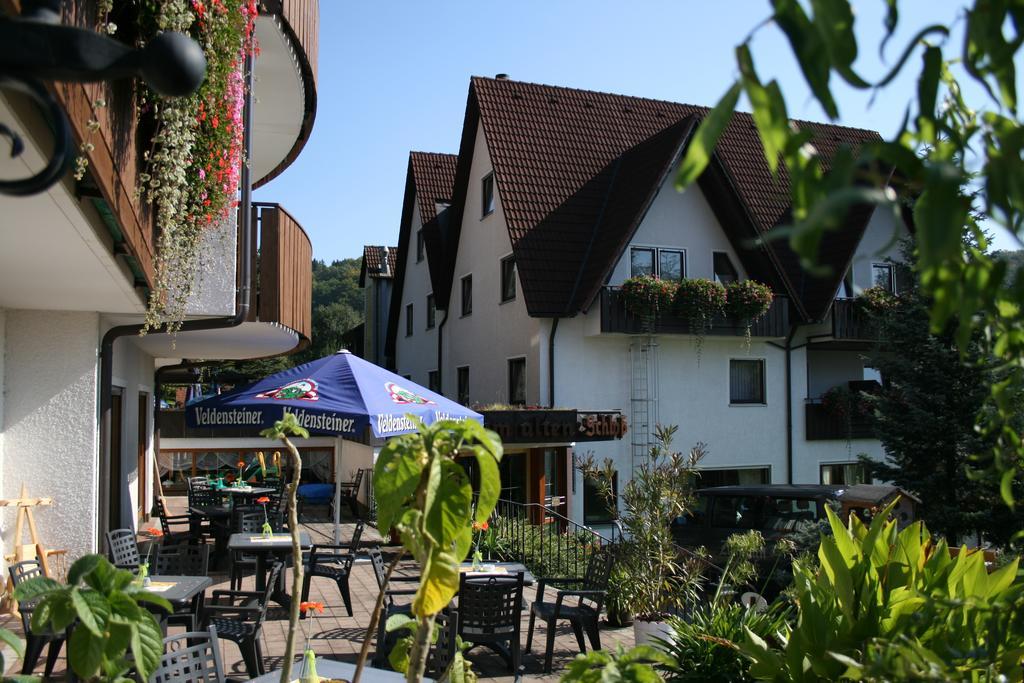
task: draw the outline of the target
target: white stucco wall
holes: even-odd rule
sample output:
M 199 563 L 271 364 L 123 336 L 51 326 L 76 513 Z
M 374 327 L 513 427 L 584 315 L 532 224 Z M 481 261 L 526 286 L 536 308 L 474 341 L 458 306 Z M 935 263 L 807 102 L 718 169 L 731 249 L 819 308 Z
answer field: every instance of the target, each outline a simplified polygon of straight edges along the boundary
M 526 357 L 526 403 L 535 405 L 547 401 L 547 396 L 542 391 L 542 370 L 541 355 L 546 353 L 541 331 L 550 325 L 549 321 L 530 318 L 527 313 L 521 285 L 517 277 L 517 297 L 502 304 L 500 288 L 500 260 L 511 254 L 512 249 L 502 205 L 499 185 L 495 184 L 495 211 L 482 217 L 482 179 L 493 170 L 482 126 L 478 127 L 455 266 L 448 322 L 444 328 L 445 348 L 443 388 L 446 395 L 455 398 L 457 389 L 457 367 L 469 365 L 469 402 L 480 404 L 508 402 L 508 358 Z M 473 303 L 471 316 L 461 317 L 461 279 L 470 273 L 473 277 Z
M 198 262 L 191 297 L 186 308 L 187 315 L 229 316 L 235 312 L 237 248 L 237 214 L 232 210 L 223 221 L 204 230 L 198 253 Z
M 732 246 L 718 222 L 699 187 L 695 183 L 681 193 L 676 191 L 673 186 L 678 168 L 677 164 L 654 200 L 633 237 L 630 246 L 686 249 L 685 277 L 713 279 L 713 251 L 726 252 L 741 278 L 747 277 L 745 271 Z M 628 247 L 616 265 L 609 279 L 609 284 L 618 285 L 630 276 L 630 252 Z
M 427 330 L 427 296 L 432 290 L 426 253 L 421 261 L 417 261 L 417 234 L 422 227 L 418 195 L 414 200 L 410 224 L 402 226 L 402 231 L 408 231 L 405 271 L 396 337 L 396 366 L 398 374 L 411 376 L 413 381 L 424 386 L 428 386 L 428 372 L 438 369 L 438 351 L 437 340 L 438 328 L 443 318 L 443 312 L 438 311 L 435 316 L 435 326 Z M 413 322 L 412 335 L 406 336 L 407 304 L 413 304 Z
M 54 497 L 54 506 L 38 509 L 36 516 L 42 538 L 49 547 L 68 549 L 71 559 L 96 550 L 95 538 L 97 529 L 98 435 L 97 428 L 99 317 L 96 313 L 9 310 L 6 315 L 4 377 L 4 428 L 2 497 L 16 498 L 23 483 L 32 497 Z M 5 520 L 4 547 L 11 548 L 15 510 L 7 507 L 2 514 Z
M 897 224 L 891 212 L 876 209 L 858 246 L 851 264 L 855 293 L 873 286 L 872 263 L 884 263 L 888 257 L 898 261 L 902 260 L 899 247 L 899 241 L 906 236 L 906 231 L 902 224 Z
M 851 380 L 864 380 L 864 361 L 862 352 L 846 350 L 842 351 L 811 347 L 807 354 L 808 375 L 807 390 L 807 398 L 819 398 L 828 390 L 837 386 L 845 386 Z

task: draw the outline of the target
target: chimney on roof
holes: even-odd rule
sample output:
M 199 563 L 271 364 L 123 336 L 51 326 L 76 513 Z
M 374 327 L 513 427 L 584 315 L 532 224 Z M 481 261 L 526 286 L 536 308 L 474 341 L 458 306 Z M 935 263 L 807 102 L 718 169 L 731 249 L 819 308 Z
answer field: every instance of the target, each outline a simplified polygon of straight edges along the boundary
M 509 78 L 508 74 L 506 73 L 499 73 L 495 75 L 495 79 L 498 80 L 508 80 Z
M 382 275 L 386 277 L 391 275 L 390 271 L 389 256 L 389 250 L 387 246 L 382 246 L 381 263 L 379 269 Z

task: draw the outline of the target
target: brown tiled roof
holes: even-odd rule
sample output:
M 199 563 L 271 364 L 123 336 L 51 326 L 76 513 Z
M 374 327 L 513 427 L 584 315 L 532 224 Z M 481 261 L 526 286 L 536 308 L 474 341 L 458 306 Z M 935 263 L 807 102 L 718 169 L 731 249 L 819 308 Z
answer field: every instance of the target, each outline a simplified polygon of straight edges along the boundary
M 396 263 L 397 251 L 397 247 L 389 247 L 374 245 L 364 245 L 363 257 L 360 280 L 366 277 L 376 278 L 385 277 L 390 278 L 394 275 Z M 385 249 L 387 250 L 387 262 L 388 266 L 386 271 L 382 273 L 382 268 Z
M 689 132 L 709 110 L 704 107 L 551 86 L 474 77 L 471 83 L 453 197 L 452 250 L 458 241 L 477 122 L 482 123 L 528 309 L 533 316 L 573 315 L 591 304 L 682 149 Z M 732 201 L 743 204 L 747 228 L 723 224 L 738 250 L 750 250 L 749 239 L 767 233 L 785 219 L 789 209 L 787 176 L 772 179 L 749 114 L 736 114 L 718 145 L 717 158 L 726 185 L 731 187 Z M 758 248 L 761 259 L 777 268 L 769 283 L 794 295 L 805 317 L 817 318 L 825 312 L 868 218 L 857 214 L 839 238 L 831 237 L 823 241 L 822 261 L 839 266 L 832 277 L 809 279 L 786 244 L 776 241 Z M 878 135 L 868 131 L 799 122 L 814 132 L 814 143 L 827 159 L 843 144 L 854 146 Z
M 437 202 L 451 202 L 458 156 L 451 154 L 410 151 L 400 226 L 397 252 L 405 256 L 415 244 L 408 228 L 411 224 L 414 204 L 418 200 L 420 211 L 420 219 L 426 236 L 437 226 Z M 393 361 L 398 319 L 400 313 L 407 258 L 398 259 L 396 255 L 394 290 L 391 296 L 385 354 Z M 435 252 L 428 241 L 428 266 L 433 280 L 438 267 Z M 451 276 L 445 266 L 446 283 L 450 287 Z M 435 298 L 439 300 L 435 283 Z M 442 300 L 447 303 L 447 294 Z M 445 308 L 438 302 L 438 308 Z
M 451 154 L 422 152 L 410 152 L 410 164 L 420 209 L 421 223 L 426 225 L 437 216 L 436 202 L 450 203 L 458 156 Z

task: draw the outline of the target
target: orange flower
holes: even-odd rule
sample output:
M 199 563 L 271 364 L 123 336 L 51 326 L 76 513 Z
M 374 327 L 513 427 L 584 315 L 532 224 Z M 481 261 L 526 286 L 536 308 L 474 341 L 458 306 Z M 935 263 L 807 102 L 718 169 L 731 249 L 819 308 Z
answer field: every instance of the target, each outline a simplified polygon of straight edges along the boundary
M 151 537 L 158 538 L 163 536 L 163 531 L 158 528 L 151 528 L 144 529 L 143 533 Z
M 474 522 L 472 525 L 473 531 L 485 531 L 489 529 L 488 521 L 485 520 L 483 523 Z
M 245 461 L 240 459 L 237 463 L 237 467 L 239 468 L 243 468 L 245 465 Z
M 254 501 L 258 504 L 266 504 L 270 502 L 270 498 L 266 496 L 262 496 L 258 498 Z
M 305 613 L 312 610 L 318 613 L 322 613 L 324 609 L 324 604 L 321 602 L 316 602 L 311 601 L 307 602 L 302 602 L 299 608 L 301 612 Z

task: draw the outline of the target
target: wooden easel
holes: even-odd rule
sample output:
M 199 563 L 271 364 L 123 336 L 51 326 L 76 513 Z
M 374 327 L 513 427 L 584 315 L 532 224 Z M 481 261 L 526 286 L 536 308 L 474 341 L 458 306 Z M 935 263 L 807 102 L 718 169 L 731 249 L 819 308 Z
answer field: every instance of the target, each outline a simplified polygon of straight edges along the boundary
M 53 498 L 32 498 L 28 496 L 27 489 L 23 483 L 18 499 L 0 499 L 0 507 L 17 506 L 17 512 L 13 540 L 14 550 L 4 556 L 8 564 L 34 559 L 38 560 L 44 575 L 53 578 L 60 578 L 53 575 L 50 564 L 50 557 L 66 555 L 67 550 L 48 549 L 42 543 L 34 517 L 34 508 L 53 505 Z M 7 578 L 5 599 L 9 601 L 13 586 L 9 578 Z M 27 523 L 31 542 L 27 544 L 22 543 L 26 523 Z M 8 606 L 11 611 L 16 611 L 16 606 L 12 602 Z

